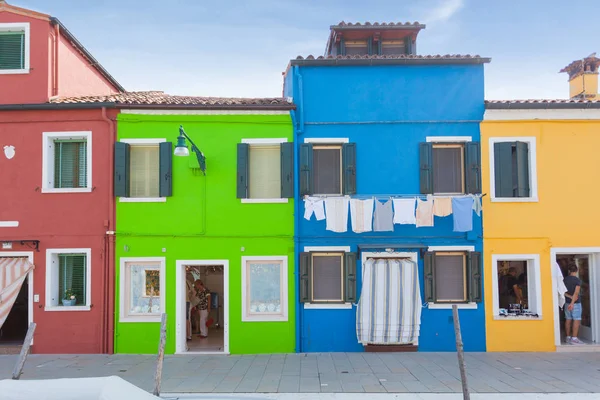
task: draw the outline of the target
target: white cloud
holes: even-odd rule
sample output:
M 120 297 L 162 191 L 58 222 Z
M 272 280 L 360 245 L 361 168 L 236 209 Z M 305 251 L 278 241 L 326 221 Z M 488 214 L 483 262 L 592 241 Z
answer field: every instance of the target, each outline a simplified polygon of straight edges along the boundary
M 423 19 L 424 23 L 430 24 L 444 22 L 448 21 L 450 19 L 463 8 L 464 4 L 464 0 L 442 0 L 437 7 L 429 10 L 425 15 Z

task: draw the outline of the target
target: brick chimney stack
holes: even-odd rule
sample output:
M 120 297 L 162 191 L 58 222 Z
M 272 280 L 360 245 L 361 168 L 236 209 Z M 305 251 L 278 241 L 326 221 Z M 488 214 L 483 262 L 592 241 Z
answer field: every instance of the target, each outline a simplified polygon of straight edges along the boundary
M 580 60 L 573 61 L 573 62 L 561 70 L 560 73 L 566 72 L 569 76 L 570 99 L 600 100 L 600 96 L 598 92 L 598 79 L 600 63 L 600 58 L 596 58 L 596 53 L 594 53 L 589 56 Z

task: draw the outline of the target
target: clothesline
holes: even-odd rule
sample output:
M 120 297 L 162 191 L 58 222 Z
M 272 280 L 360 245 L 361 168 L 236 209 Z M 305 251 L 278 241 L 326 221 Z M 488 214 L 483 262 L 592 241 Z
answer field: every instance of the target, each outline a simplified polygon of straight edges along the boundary
M 309 197 L 323 199 L 331 197 L 347 197 L 357 199 L 386 198 L 425 198 L 429 197 L 436 198 L 459 197 L 469 197 L 473 196 L 478 197 L 485 197 L 487 193 L 485 194 L 373 194 L 369 195 L 365 194 L 351 195 L 305 195 L 304 197 L 305 199 Z

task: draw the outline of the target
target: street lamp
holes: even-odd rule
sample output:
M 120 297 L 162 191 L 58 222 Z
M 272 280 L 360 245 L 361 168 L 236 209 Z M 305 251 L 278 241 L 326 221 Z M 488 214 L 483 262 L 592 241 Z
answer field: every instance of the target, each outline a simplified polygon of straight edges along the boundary
M 180 125 L 179 131 L 179 135 L 177 140 L 177 144 L 174 151 L 174 156 L 189 156 L 189 151 L 186 143 L 186 139 L 189 141 L 192 147 L 192 150 L 197 156 L 200 169 L 205 176 L 206 166 L 206 160 L 204 155 L 184 131 L 183 126 Z

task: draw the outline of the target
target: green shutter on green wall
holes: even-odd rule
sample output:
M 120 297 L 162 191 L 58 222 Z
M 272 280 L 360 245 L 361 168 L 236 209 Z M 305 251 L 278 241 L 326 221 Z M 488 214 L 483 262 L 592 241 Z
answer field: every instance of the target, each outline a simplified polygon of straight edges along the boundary
M 516 157 L 516 176 L 517 180 L 516 185 L 516 197 L 529 197 L 530 195 L 529 163 L 529 145 L 525 142 L 516 142 L 514 150 L 515 152 L 514 157 Z
M 114 197 L 129 197 L 129 162 L 130 148 L 129 144 L 121 142 L 116 142 L 114 148 Z
M 312 262 L 311 253 L 307 252 L 302 252 L 304 253 L 300 253 L 300 291 L 299 289 L 300 302 L 310 302 L 312 297 L 311 292 L 312 285 L 311 282 L 311 278 Z
M 313 177 L 313 147 L 311 143 L 304 143 L 306 144 L 301 144 L 300 149 L 300 196 L 311 195 L 313 194 L 313 186 L 314 182 Z
M 482 263 L 481 258 L 482 257 L 480 252 L 469 252 L 468 255 L 468 271 L 469 293 L 469 302 L 482 302 L 482 274 L 481 267 Z
M 356 282 L 357 269 L 356 265 L 357 259 L 357 254 L 348 252 L 343 254 L 345 255 L 344 264 L 345 292 L 344 290 L 345 301 L 353 303 L 357 302 Z
M 420 177 L 420 193 L 425 194 L 433 194 L 433 148 L 432 143 L 424 142 L 419 144 L 419 157 L 420 167 L 419 171 Z
M 435 252 L 426 252 L 424 258 L 424 292 L 425 302 L 435 302 L 435 278 L 434 274 L 435 270 Z
M 294 173 L 293 175 L 294 167 L 294 143 L 289 142 L 285 142 L 280 144 L 281 164 L 281 198 L 294 198 Z
M 342 146 L 343 180 L 343 194 L 347 195 L 351 195 L 356 194 L 357 189 L 356 186 L 356 143 L 344 143 Z
M 65 290 L 72 290 L 76 297 L 76 305 L 85 305 L 86 301 L 86 280 L 87 276 L 86 271 L 86 255 L 76 254 L 61 254 L 59 257 L 59 294 L 60 300 L 65 299 Z
M 465 170 L 466 192 L 472 194 L 481 194 L 481 171 L 480 148 L 480 142 L 467 142 L 465 145 Z
M 494 169 L 495 191 L 495 197 L 513 197 L 513 170 L 512 161 L 513 143 L 509 142 L 500 142 L 494 144 Z
M 249 170 L 249 145 L 246 143 L 237 143 L 237 172 L 236 176 L 237 178 L 236 188 L 237 198 L 241 199 L 248 198 L 248 186 L 249 178 L 248 174 Z
M 17 70 L 25 68 L 25 33 L 21 31 L 22 32 L 0 32 L 0 70 Z
M 173 151 L 172 146 L 172 142 L 163 142 L 159 144 L 159 197 L 167 197 L 172 196 L 172 157 Z

